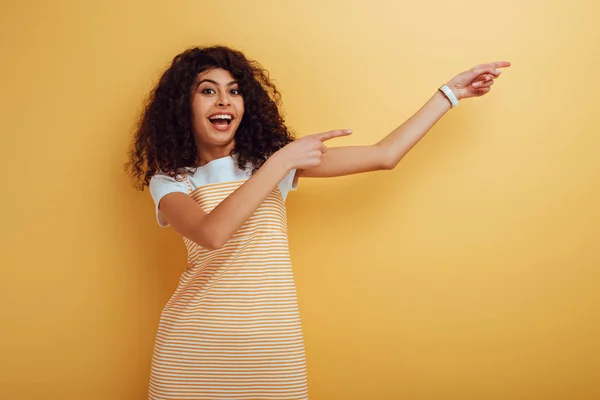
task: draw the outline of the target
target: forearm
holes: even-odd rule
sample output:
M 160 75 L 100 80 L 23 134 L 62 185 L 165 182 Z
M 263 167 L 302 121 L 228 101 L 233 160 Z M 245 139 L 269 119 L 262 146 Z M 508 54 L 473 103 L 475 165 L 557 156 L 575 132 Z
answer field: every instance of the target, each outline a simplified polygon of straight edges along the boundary
M 226 198 L 205 217 L 203 226 L 206 232 L 211 232 L 213 237 L 212 241 L 214 248 L 219 248 L 226 244 L 229 240 L 239 229 L 253 214 L 279 183 L 287 174 L 289 170 L 282 160 L 275 154 L 265 162 L 259 170 L 237 189 Z
M 399 162 L 425 135 L 441 118 L 447 112 L 451 109 L 451 102 L 438 90 L 420 109 L 401 125 L 380 141 L 377 145 L 384 149 L 384 153 L 386 158 L 386 163 L 389 169 L 393 169 Z

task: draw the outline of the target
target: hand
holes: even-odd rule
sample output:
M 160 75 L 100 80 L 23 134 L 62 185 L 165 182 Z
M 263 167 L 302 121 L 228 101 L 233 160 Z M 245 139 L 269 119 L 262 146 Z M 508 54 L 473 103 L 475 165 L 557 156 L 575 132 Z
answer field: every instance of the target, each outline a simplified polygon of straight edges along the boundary
M 502 72 L 496 68 L 511 67 L 511 62 L 491 62 L 493 63 L 482 64 L 478 65 L 467 71 L 461 73 L 449 81 L 447 84 L 452 90 L 458 99 L 464 99 L 472 97 L 476 97 L 484 95 L 490 91 L 495 79 L 499 77 Z
M 306 169 L 317 166 L 321 164 L 321 158 L 327 151 L 324 141 L 338 137 L 350 135 L 352 131 L 348 129 L 342 130 L 335 130 L 327 132 L 308 135 L 303 137 L 288 144 L 276 152 L 284 161 L 289 170 L 298 169 Z

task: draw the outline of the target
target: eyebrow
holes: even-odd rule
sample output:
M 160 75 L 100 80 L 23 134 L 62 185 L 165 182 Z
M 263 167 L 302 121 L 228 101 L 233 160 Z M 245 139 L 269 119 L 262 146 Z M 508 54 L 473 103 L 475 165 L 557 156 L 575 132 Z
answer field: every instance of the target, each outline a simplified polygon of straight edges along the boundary
M 204 79 L 200 81 L 199 81 L 197 85 L 197 87 L 201 85 L 202 83 L 207 82 L 214 84 L 218 86 L 219 85 L 216 81 L 209 79 Z M 238 83 L 237 81 L 231 81 L 225 86 L 231 86 Z

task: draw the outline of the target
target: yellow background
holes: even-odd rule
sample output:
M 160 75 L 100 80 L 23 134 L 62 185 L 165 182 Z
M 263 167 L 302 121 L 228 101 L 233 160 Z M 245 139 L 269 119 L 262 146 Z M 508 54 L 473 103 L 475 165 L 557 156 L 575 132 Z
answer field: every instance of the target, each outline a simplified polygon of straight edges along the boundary
M 185 248 L 175 232 L 157 227 L 149 192 L 135 192 L 123 170 L 127 147 L 144 98 L 173 56 L 191 45 L 223 44 L 238 48 L 267 67 L 282 92 L 287 123 L 300 135 L 338 128 L 353 128 L 353 136 L 328 142 L 331 146 L 375 143 L 412 114 L 447 80 L 478 63 L 499 60 L 512 61 L 489 95 L 465 101 L 446 115 L 394 170 L 338 178 L 303 180 L 288 201 L 290 244 L 305 332 L 311 399 L 493 400 L 498 399 L 600 399 L 600 188 L 599 125 L 600 6 L 592 0 L 475 2 L 471 0 L 387 1 L 76 1 L 2 2 L 0 85 L 2 191 L 1 262 L 0 396 L 4 399 L 145 399 L 151 354 L 159 316 L 185 265 Z

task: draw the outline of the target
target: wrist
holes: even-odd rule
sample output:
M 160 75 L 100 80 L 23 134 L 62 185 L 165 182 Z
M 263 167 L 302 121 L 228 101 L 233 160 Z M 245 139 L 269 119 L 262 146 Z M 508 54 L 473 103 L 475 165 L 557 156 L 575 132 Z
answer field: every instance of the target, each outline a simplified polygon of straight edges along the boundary
M 459 92 L 456 87 L 450 82 L 439 87 L 438 90 L 447 100 L 450 104 L 452 108 L 457 107 L 460 99 Z
M 461 94 L 459 89 L 456 84 L 451 81 L 450 81 L 445 84 L 452 92 L 453 92 L 458 101 L 462 100 Z
M 286 171 L 286 173 L 291 171 L 292 167 L 289 163 L 286 158 L 281 152 L 283 148 L 274 153 L 267 159 L 266 163 L 274 165 L 277 169 Z

